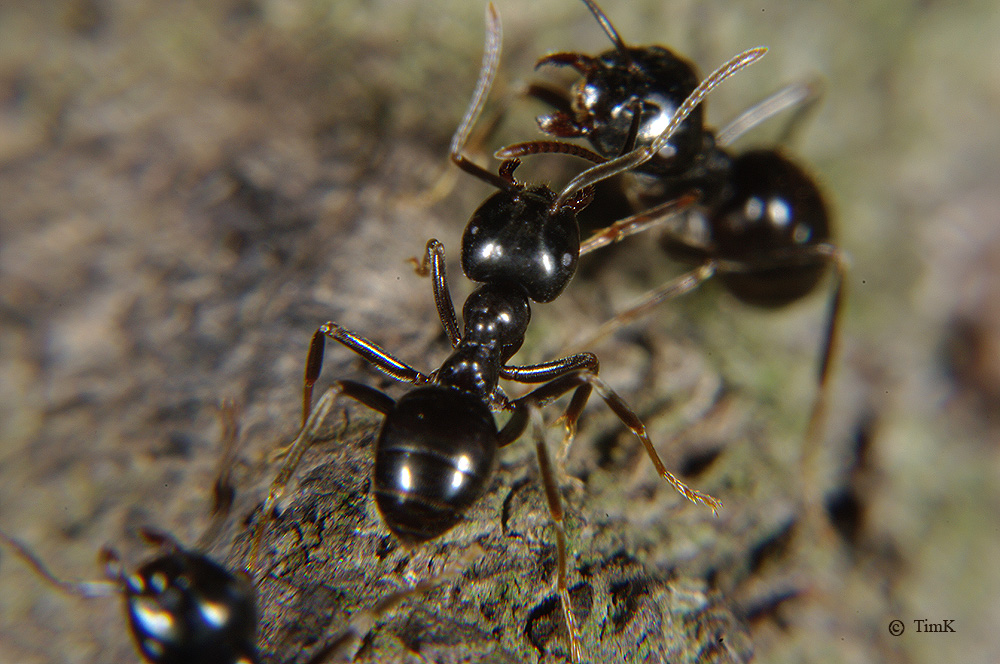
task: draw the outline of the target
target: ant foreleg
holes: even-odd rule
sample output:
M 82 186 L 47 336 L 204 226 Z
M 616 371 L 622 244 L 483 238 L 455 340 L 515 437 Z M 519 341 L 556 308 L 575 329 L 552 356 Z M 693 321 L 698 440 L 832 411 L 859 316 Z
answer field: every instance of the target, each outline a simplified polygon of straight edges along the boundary
M 415 266 L 415 270 L 419 276 L 431 276 L 435 302 L 439 317 L 446 333 L 453 348 L 457 348 L 461 340 L 461 335 L 453 302 L 447 280 L 444 245 L 436 239 L 432 239 L 427 242 L 425 256 L 421 262 L 414 258 L 409 259 Z
M 305 368 L 303 396 L 303 412 L 302 427 L 305 428 L 310 416 L 313 389 L 321 370 L 326 337 L 340 343 L 365 359 L 378 370 L 401 382 L 420 384 L 430 380 L 427 376 L 397 359 L 373 343 L 332 322 L 327 322 L 316 331 L 312 338 Z
M 830 369 L 839 344 L 840 317 L 846 289 L 847 260 L 843 252 L 830 245 L 819 245 L 830 247 L 830 259 L 833 264 L 834 281 L 828 302 L 817 374 L 817 391 L 811 411 L 805 438 L 805 447 L 802 459 L 803 490 L 815 494 L 806 496 L 806 502 L 819 512 L 822 499 L 816 493 L 819 489 L 817 458 L 820 449 L 825 426 L 829 386 Z
M 612 318 L 599 326 L 597 330 L 582 341 L 574 344 L 574 348 L 589 346 L 611 334 L 622 327 L 644 316 L 664 302 L 680 296 L 692 291 L 705 281 L 713 276 L 718 268 L 715 260 L 710 260 L 696 268 L 684 273 L 647 293 L 635 304 L 628 309 L 617 314 Z
M 717 271 L 720 275 L 731 274 L 752 273 L 775 267 L 794 267 L 795 263 L 806 265 L 814 261 L 830 262 L 833 270 L 833 283 L 828 301 L 817 368 L 817 398 L 811 412 L 806 438 L 807 448 L 814 447 L 821 432 L 826 391 L 831 367 L 838 343 L 840 314 L 846 290 L 846 278 L 849 268 L 848 259 L 844 252 L 834 245 L 826 242 L 806 247 L 787 248 L 770 252 L 765 257 L 749 260 L 717 260 Z

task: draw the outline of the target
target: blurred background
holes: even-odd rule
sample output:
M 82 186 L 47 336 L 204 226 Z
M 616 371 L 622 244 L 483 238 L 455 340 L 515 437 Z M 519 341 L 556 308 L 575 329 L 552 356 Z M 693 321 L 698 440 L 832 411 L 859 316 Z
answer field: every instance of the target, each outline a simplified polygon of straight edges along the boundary
M 483 47 L 483 5 L 466 0 L 337 2 L 256 0 L 149 2 L 69 0 L 0 5 L 0 528 L 29 542 L 60 575 L 94 578 L 97 548 L 110 542 L 134 562 L 143 554 L 133 529 L 153 524 L 193 543 L 207 523 L 207 492 L 218 458 L 217 402 L 228 397 L 243 405 L 239 511 L 249 512 L 273 473 L 266 453 L 293 437 L 299 416 L 301 371 L 309 339 L 318 324 L 331 319 L 374 339 L 421 369 L 432 369 L 444 354 L 429 286 L 404 262 L 437 236 L 456 260 L 461 230 L 489 187 L 464 177 L 441 199 L 428 195 L 448 173 L 447 145 L 471 95 Z M 762 605 L 749 626 L 759 662 L 998 662 L 1000 522 L 1000 187 L 1000 43 L 1000 6 L 992 2 L 759 2 L 607 0 L 602 5 L 627 43 L 664 43 L 708 72 L 733 54 L 761 43 L 772 49 L 764 60 L 724 84 L 708 101 L 708 119 L 715 127 L 786 82 L 821 79 L 826 95 L 790 149 L 820 180 L 835 214 L 837 242 L 851 256 L 848 296 L 818 479 L 840 539 L 770 557 L 790 516 L 775 516 L 773 548 L 741 548 L 770 583 L 793 583 L 795 600 Z M 727 441 L 713 484 L 733 514 L 789 510 L 787 499 L 810 403 L 824 299 L 821 294 L 778 313 L 749 310 L 711 284 L 596 347 L 603 376 L 637 406 L 661 440 L 681 427 L 668 402 Z M 55 593 L 0 551 L 0 662 L 135 662 L 117 601 L 87 602 Z M 490 109 L 508 111 L 489 148 L 534 137 L 538 106 L 516 96 L 540 55 L 559 50 L 604 51 L 608 41 L 581 2 L 502 0 L 505 52 Z M 555 304 L 538 308 L 520 362 L 543 361 L 671 273 L 651 240 L 634 242 L 581 265 L 581 275 Z M 588 467 L 588 451 L 618 425 L 596 413 L 584 426 L 571 467 Z M 370 376 L 354 358 L 331 352 L 325 376 Z M 953 620 L 954 634 L 916 633 L 915 619 Z M 737 412 L 699 404 L 699 389 L 731 396 Z M 521 176 L 564 178 L 550 160 L 536 160 Z M 451 270 L 457 301 L 469 291 L 456 264 Z M 719 526 L 738 540 L 741 524 L 732 517 Z M 773 141 L 765 126 L 745 144 Z M 745 596 L 780 597 L 770 585 Z M 896 618 L 907 627 L 897 638 L 887 628 Z M 767 454 L 751 479 L 740 473 Z

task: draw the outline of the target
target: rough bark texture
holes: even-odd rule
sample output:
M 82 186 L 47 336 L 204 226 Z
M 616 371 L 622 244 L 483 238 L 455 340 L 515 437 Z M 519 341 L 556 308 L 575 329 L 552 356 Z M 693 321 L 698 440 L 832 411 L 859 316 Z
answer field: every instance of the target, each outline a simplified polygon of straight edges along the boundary
M 277 466 L 267 456 L 296 433 L 302 367 L 309 336 L 326 319 L 342 323 L 425 371 L 447 353 L 428 285 L 404 262 L 435 236 L 449 249 L 456 301 L 470 290 L 455 261 L 461 228 L 489 188 L 462 175 L 448 197 L 428 204 L 425 194 L 445 171 L 448 140 L 469 98 L 482 51 L 482 7 L 476 2 L 144 2 L 69 0 L 3 5 L 0 21 L 0 527 L 26 540 L 64 577 L 93 578 L 97 548 L 110 542 L 135 563 L 143 557 L 133 529 L 150 524 L 194 543 L 208 522 L 206 503 L 220 447 L 213 405 L 225 397 L 241 402 L 243 433 L 235 518 L 212 552 L 236 567 L 244 562 L 246 532 Z M 566 486 L 572 594 L 585 654 L 593 661 L 691 661 L 886 662 L 998 661 L 1000 554 L 997 461 L 1000 236 L 996 224 L 999 143 L 996 3 L 803 3 L 607 2 L 604 7 L 627 42 L 668 44 L 708 70 L 741 49 L 763 42 L 772 53 L 710 97 L 708 115 L 715 125 L 787 81 L 821 75 L 827 97 L 792 149 L 819 175 L 834 206 L 841 245 L 853 256 L 847 312 L 817 484 L 834 530 L 821 537 L 802 507 L 799 456 L 809 406 L 822 296 L 780 312 L 751 312 L 711 285 L 598 345 L 603 375 L 642 415 L 668 466 L 727 503 L 719 518 L 684 501 L 656 477 L 641 448 L 595 397 L 568 465 L 581 487 Z M 360 661 L 481 662 L 565 661 L 566 640 L 555 596 L 554 543 L 531 444 L 508 447 L 488 493 L 455 531 L 428 545 L 405 551 L 387 534 L 367 491 L 375 417 L 351 405 L 296 473 L 286 508 L 268 530 L 261 648 L 270 662 L 303 661 L 355 615 L 392 591 L 433 575 L 477 541 L 486 553 L 459 577 L 385 615 L 351 652 Z M 118 602 L 64 597 L 39 581 L 5 551 L 0 551 L 0 662 L 136 662 Z M 520 363 L 543 361 L 673 272 L 649 237 L 586 260 L 564 297 L 536 310 Z M 530 79 L 533 58 L 553 50 L 603 51 L 607 39 L 575 0 L 500 3 L 506 35 L 501 77 L 508 83 Z M 344 349 L 329 348 L 323 377 L 353 377 L 400 394 Z M 515 99 L 495 145 L 536 137 L 532 105 Z M 538 158 L 520 176 L 565 177 L 566 162 Z M 916 634 L 918 619 L 955 620 L 956 634 Z M 887 631 L 893 618 L 907 626 L 900 638 Z M 767 127 L 748 142 L 768 142 Z

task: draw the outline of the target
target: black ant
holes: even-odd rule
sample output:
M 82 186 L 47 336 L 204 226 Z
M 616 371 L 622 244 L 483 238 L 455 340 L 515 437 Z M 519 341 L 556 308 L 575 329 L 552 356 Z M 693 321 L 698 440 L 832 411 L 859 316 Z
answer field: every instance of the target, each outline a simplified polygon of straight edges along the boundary
M 255 586 L 245 572 L 234 573 L 205 554 L 198 552 L 215 536 L 231 506 L 234 493 L 229 477 L 234 442 L 238 436 L 234 407 L 227 401 L 221 410 L 226 451 L 215 485 L 212 525 L 200 539 L 196 549 L 185 548 L 168 534 L 145 528 L 138 532 L 146 542 L 157 549 L 157 555 L 130 572 L 126 571 L 118 554 L 110 548 L 100 549 L 99 560 L 105 568 L 106 581 L 70 582 L 58 578 L 25 543 L 1 531 L 0 539 L 43 579 L 64 593 L 91 599 L 120 593 L 133 640 L 143 659 L 150 664 L 257 664 L 262 661 L 257 646 L 259 616 Z M 373 620 L 412 595 L 430 590 L 452 574 L 447 572 L 439 577 L 387 595 L 370 609 L 357 613 L 345 628 L 306 661 L 310 664 L 332 661 L 344 661 L 353 654 L 351 648 L 370 630 Z
M 506 160 L 495 175 L 470 161 L 463 153 L 468 134 L 481 112 L 499 63 L 502 27 L 492 3 L 487 8 L 487 40 L 480 77 L 470 106 L 452 140 L 450 158 L 459 168 L 499 188 L 474 212 L 462 239 L 462 266 L 466 277 L 481 284 L 464 302 L 464 331 L 460 331 L 446 276 L 444 246 L 432 238 L 417 271 L 431 276 L 437 312 L 454 350 L 438 369 L 425 375 L 367 340 L 330 321 L 320 327 L 312 337 L 304 374 L 302 430 L 289 447 L 269 492 L 252 546 L 251 560 L 255 560 L 266 523 L 306 449 L 310 446 L 339 396 L 349 397 L 385 416 L 376 441 L 372 485 L 376 504 L 387 527 L 402 544 L 410 546 L 433 540 L 453 528 L 487 488 L 495 472 L 499 449 L 517 440 L 531 423 L 548 505 L 556 530 L 558 565 L 557 584 L 570 642 L 570 659 L 581 660 L 566 580 L 566 549 L 562 505 L 542 433 L 541 408 L 571 391 L 573 395 L 561 419 L 565 428 L 564 452 L 572 442 L 579 417 L 593 390 L 642 442 L 658 473 L 688 499 L 716 510 L 722 506 L 716 499 L 686 486 L 665 468 L 636 413 L 598 377 L 599 362 L 593 353 L 581 353 L 539 364 L 523 366 L 507 364 L 521 346 L 530 320 L 530 302 L 550 302 L 558 297 L 574 276 L 580 245 L 576 214 L 590 202 L 591 185 L 652 158 L 650 151 L 643 147 L 613 163 L 604 163 L 578 176 L 559 195 L 547 186 L 517 183 L 512 176 L 519 161 Z M 397 400 L 365 384 L 344 380 L 335 381 L 312 409 L 312 392 L 320 373 L 326 338 L 342 344 L 391 378 L 415 386 Z M 760 58 L 767 49 L 759 48 L 737 55 L 696 88 L 665 131 L 663 140 L 716 84 Z M 499 385 L 500 379 L 540 386 L 522 397 L 510 399 Z M 507 423 L 498 428 L 493 412 L 509 412 Z
M 245 574 L 234 574 L 205 554 L 183 547 L 170 535 L 151 529 L 141 529 L 139 535 L 159 553 L 130 573 L 126 572 L 117 552 L 107 547 L 100 549 L 99 560 L 105 569 L 106 581 L 68 582 L 56 577 L 27 545 L 0 530 L 0 538 L 42 578 L 63 592 L 87 598 L 121 594 L 133 640 L 142 657 L 152 664 L 199 663 L 210 664 L 247 664 L 259 662 L 256 652 L 257 609 L 254 587 Z M 238 431 L 235 405 L 225 401 L 220 411 L 223 432 L 224 452 L 213 490 L 213 521 L 200 540 L 198 549 L 204 548 L 214 539 L 232 504 L 234 493 L 230 477 Z
M 727 147 L 748 130 L 787 109 L 797 109 L 796 118 L 817 99 L 817 87 L 801 84 L 788 86 L 745 111 L 717 133 L 704 126 L 701 106 L 691 112 L 667 142 L 656 138 L 698 83 L 694 68 L 688 61 L 660 46 L 634 47 L 626 45 L 595 0 L 583 0 L 615 47 L 596 57 L 571 51 L 541 57 L 537 65 L 572 66 L 581 76 L 568 93 L 540 85 L 530 86 L 529 93 L 557 109 L 537 120 L 542 131 L 560 138 L 585 137 L 602 157 L 613 161 L 640 146 L 655 146 L 654 156 L 631 169 L 628 194 L 639 213 L 598 231 L 580 245 L 581 256 L 651 227 L 665 228 L 661 244 L 670 257 L 697 267 L 647 294 L 635 305 L 606 323 L 590 340 L 599 338 L 651 311 L 657 304 L 690 291 L 717 273 L 724 287 L 739 300 L 758 307 L 781 308 L 801 299 L 816 289 L 828 266 L 833 266 L 834 276 L 823 333 L 817 377 L 818 389 L 806 436 L 809 450 L 821 432 L 830 364 L 834 354 L 847 265 L 846 256 L 832 243 L 829 211 L 815 180 L 777 148 L 733 153 Z M 562 141 L 531 141 L 499 150 L 496 157 L 507 159 L 546 152 L 570 152 Z

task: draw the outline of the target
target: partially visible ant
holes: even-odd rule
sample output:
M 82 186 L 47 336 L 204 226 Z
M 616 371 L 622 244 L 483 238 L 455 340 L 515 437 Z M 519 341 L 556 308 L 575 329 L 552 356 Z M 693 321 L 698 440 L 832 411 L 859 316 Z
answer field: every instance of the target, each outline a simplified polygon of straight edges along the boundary
M 132 638 L 142 658 L 150 664 L 257 664 L 262 661 L 257 644 L 259 617 L 256 588 L 246 572 L 232 572 L 201 551 L 213 539 L 231 507 L 234 492 L 230 479 L 234 443 L 238 436 L 235 407 L 228 401 L 220 408 L 226 449 L 214 487 L 213 521 L 194 549 L 185 548 L 169 534 L 143 527 L 139 532 L 141 538 L 157 550 L 157 554 L 131 572 L 127 572 L 118 554 L 111 548 L 101 548 L 98 561 L 105 567 L 106 580 L 77 582 L 62 580 L 54 574 L 26 543 L 0 530 L 0 539 L 41 578 L 61 592 L 89 599 L 121 594 Z M 346 627 L 307 660 L 308 664 L 348 660 L 356 651 L 357 644 L 370 630 L 375 619 L 410 596 L 430 590 L 453 573 L 448 572 L 439 577 L 387 595 L 372 608 L 355 614 Z
M 143 659 L 151 664 L 255 664 L 260 661 L 256 651 L 257 613 L 255 589 L 246 574 L 234 574 L 205 554 L 183 547 L 171 536 L 159 531 L 144 528 L 138 533 L 146 542 L 157 549 L 157 555 L 131 572 L 126 572 L 118 553 L 107 547 L 100 549 L 99 560 L 105 569 L 105 581 L 71 582 L 59 579 L 26 544 L 0 530 L 0 538 L 43 579 L 62 592 L 87 598 L 121 594 L 132 638 Z M 230 477 L 238 437 L 237 408 L 227 400 L 220 408 L 224 451 L 213 492 L 212 522 L 199 541 L 198 550 L 207 547 L 216 536 L 232 505 L 234 492 Z
M 69 582 L 56 577 L 26 544 L 0 530 L 0 538 L 41 577 L 62 592 L 86 598 L 104 597 L 114 594 L 121 594 L 132 638 L 143 659 L 151 664 L 256 664 L 259 660 L 255 643 L 258 619 L 254 586 L 244 574 L 234 574 L 208 556 L 183 547 L 169 535 L 150 529 L 142 529 L 139 535 L 159 553 L 130 573 L 125 571 L 117 553 L 107 547 L 100 551 L 99 560 L 105 567 L 106 581 Z
M 530 86 L 529 93 L 557 109 L 537 120 L 542 131 L 559 138 L 586 138 L 601 157 L 613 161 L 639 146 L 655 146 L 654 156 L 630 169 L 627 194 L 638 213 L 596 232 L 580 245 L 581 256 L 655 226 L 663 229 L 662 246 L 670 257 L 697 267 L 647 294 L 636 304 L 607 322 L 588 341 L 593 341 L 642 316 L 662 302 L 688 292 L 717 273 L 725 289 L 742 302 L 760 307 L 781 309 L 814 291 L 830 265 L 834 274 L 823 333 L 817 377 L 818 388 L 806 435 L 807 456 L 821 434 L 830 366 L 835 350 L 847 268 L 846 255 L 832 243 L 828 208 L 814 179 L 777 148 L 732 153 L 727 147 L 752 128 L 786 110 L 797 111 L 785 134 L 819 95 L 816 85 L 791 84 L 743 112 L 717 133 L 704 126 L 701 106 L 691 112 L 667 142 L 656 138 L 698 83 L 694 68 L 688 61 L 660 46 L 628 47 L 594 0 L 583 0 L 615 47 L 597 57 L 575 52 L 556 53 L 539 59 L 538 65 L 570 66 L 582 76 L 567 93 L 544 85 Z M 576 154 L 564 142 L 540 140 L 513 145 L 497 152 L 497 158 L 508 159 L 533 154 L 558 152 Z
M 463 308 L 464 332 L 460 330 L 446 276 L 444 246 L 430 239 L 418 271 L 431 276 L 437 312 L 453 349 L 438 369 L 426 375 L 394 357 L 373 343 L 329 321 L 314 333 L 305 365 L 302 429 L 290 446 L 272 484 L 250 553 L 254 562 L 265 527 L 298 464 L 339 397 L 347 396 L 385 416 L 375 444 L 372 490 L 385 525 L 403 545 L 412 546 L 435 539 L 451 529 L 486 490 L 495 473 L 499 449 L 519 439 L 530 422 L 548 504 L 557 538 L 557 584 L 573 662 L 582 659 L 567 587 L 567 556 L 561 499 L 543 435 L 542 408 L 569 392 L 573 393 L 562 419 L 565 429 L 564 452 L 572 442 L 580 415 L 593 391 L 641 441 L 658 473 L 688 499 L 719 510 L 719 500 L 689 488 L 665 468 L 639 417 L 598 375 L 598 360 L 593 353 L 581 353 L 539 364 L 523 366 L 507 364 L 523 343 L 530 318 L 530 302 L 551 302 L 559 296 L 575 274 L 580 244 L 576 214 L 590 202 L 592 184 L 644 163 L 655 154 L 644 146 L 614 162 L 603 163 L 575 178 L 558 194 L 545 185 L 517 183 L 513 176 L 519 160 L 506 160 L 495 175 L 464 157 L 465 142 L 482 110 L 498 66 L 501 46 L 501 24 L 495 7 L 487 5 L 487 38 L 482 67 L 472 102 L 452 140 L 450 158 L 461 169 L 499 188 L 473 214 L 462 238 L 462 267 L 466 277 L 481 284 L 466 300 Z M 337 380 L 312 408 L 313 388 L 320 374 L 326 338 L 342 344 L 391 378 L 415 386 L 397 400 L 357 381 Z M 657 140 L 665 142 L 710 90 L 727 77 L 763 56 L 766 49 L 755 48 L 736 56 L 696 87 Z M 541 385 L 522 397 L 510 399 L 499 385 L 500 379 Z M 493 411 L 509 412 L 510 418 L 498 429 Z M 588 150 L 570 148 L 585 158 Z

